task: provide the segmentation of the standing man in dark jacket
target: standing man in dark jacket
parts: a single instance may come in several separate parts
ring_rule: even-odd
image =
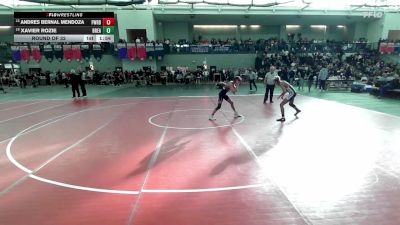
[[[76,73],[76,71],[72,69],[71,72],[70,76],[72,89],[73,97],[74,98],[76,98],[76,93],[78,98],[80,97],[79,85],[81,78],[80,80],[80,75]]]

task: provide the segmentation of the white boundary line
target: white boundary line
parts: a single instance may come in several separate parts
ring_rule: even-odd
[[[130,97],[100,98],[86,98],[89,100],[102,100],[123,99],[142,99],[171,98],[210,98],[218,96],[216,94],[214,95],[193,96],[153,96],[145,97],[147,96],[141,97]],[[331,100],[324,99],[312,96],[304,95],[300,93],[296,93],[300,96],[307,97],[330,102],[334,102],[340,104],[370,111],[376,113],[388,116],[397,117],[395,118],[400,118],[400,116],[393,115],[386,113],[373,110],[365,108],[355,106],[335,101]],[[264,94],[243,94],[241,95],[230,95],[230,97],[243,97],[260,96],[264,96]],[[40,100],[45,101],[43,100],[60,101],[69,101],[72,99],[32,99],[32,101],[36,100]],[[0,104],[23,101],[29,101],[27,100],[19,100],[15,101],[11,101],[2,103],[0,101]],[[277,97],[277,94],[273,95]]]
[[[52,157],[43,163],[38,167],[35,170],[31,171],[32,174],[37,172],[41,169],[60,156],[66,152],[77,146],[81,143],[89,138],[95,134],[100,130],[107,126],[114,120],[117,118],[117,115],[102,125],[91,132],[87,135],[83,137],[76,142],[69,146]],[[120,115],[119,113],[118,115]]]
[[[55,117],[52,118],[45,121],[43,121],[34,125],[30,127],[29,128],[29,129],[41,124],[51,120],[59,118],[64,116],[69,117],[78,113],[93,110],[103,109],[111,107],[126,105],[133,104],[145,103],[154,102],[175,101],[177,101],[172,99],[170,100],[158,100],[143,102],[136,102],[124,103],[106,106],[93,106],[83,110],[62,115]],[[36,130],[37,129],[42,128],[40,127],[38,128],[36,128],[29,131],[24,132],[23,135],[27,134]],[[13,138],[10,138],[0,141],[0,144],[7,141],[11,140]],[[59,120],[52,122],[52,123],[60,121]]]
[[[271,178],[267,178],[278,188],[278,190],[282,195],[290,204],[296,212],[300,215],[302,220],[307,224],[312,224],[307,218],[295,205],[289,198],[287,193],[284,191],[282,187],[281,187],[275,182]],[[236,131],[236,130],[232,125],[232,130],[239,140],[245,147],[248,152],[262,170],[263,167],[258,157],[251,147],[250,147],[240,134]]]
[[[47,99],[33,99],[29,100],[14,100],[4,101],[0,101],[0,105],[10,103],[14,103],[25,102],[36,101],[40,101],[49,100]]]
[[[231,126],[232,130],[235,135],[239,140],[248,152],[249,154],[254,160],[260,169],[263,169],[263,167],[257,155],[251,147],[247,143],[244,139],[237,131],[234,127],[235,126]],[[267,179],[271,181],[278,189],[278,192],[280,192],[282,196],[283,197],[288,201],[293,208],[301,217],[303,221],[307,224],[312,224],[301,212],[289,199],[288,196],[282,188],[275,182],[271,178],[267,177]],[[224,113],[222,111],[222,113],[226,119],[227,119]]]
[[[9,160],[17,167],[28,174],[28,176],[32,178],[43,182],[50,183],[54,185],[63,186],[67,188],[78,189],[88,191],[107,193],[118,194],[135,195],[139,194],[139,191],[118,190],[87,187],[59,182],[34,175],[32,171],[22,165],[18,162],[12,157],[11,152],[11,147],[14,141],[19,137],[37,130],[41,128],[52,124],[60,121],[67,118],[80,113],[93,110],[97,110],[114,107],[128,105],[133,105],[141,102],[133,102],[131,103],[127,103],[107,106],[95,107],[87,109],[58,116],[41,122],[33,125],[23,130],[16,135],[12,138],[5,140],[0,143],[7,141],[11,139],[6,148],[6,153]],[[143,192],[154,193],[174,193],[183,192],[188,193],[203,192],[220,191],[224,191],[244,189],[256,188],[264,186],[264,184],[253,184],[249,185],[235,186],[215,188],[195,189],[143,189],[142,193]],[[0,195],[7,191],[15,186],[12,185],[1,192]],[[24,178],[14,182],[17,184],[23,180]],[[48,123],[40,126],[39,125],[47,122],[52,121]],[[11,159],[9,156],[11,155]]]
[[[106,193],[117,194],[132,195],[136,195],[140,192],[136,191],[118,190],[108,189],[94,188],[82,186],[75,185],[63,183],[36,176],[37,175],[29,175],[29,177],[47,183],[53,184],[59,186],[61,186],[72,189],[76,189],[86,191],[97,192]]]
[[[153,99],[162,98],[160,99],[167,98],[212,98],[218,96],[216,95],[207,95],[203,96],[159,96],[153,97],[155,96],[149,97],[125,97],[105,98],[86,98],[89,100],[102,100],[123,99]],[[386,113],[373,110],[365,108],[355,106],[335,101],[331,100],[324,99],[312,96],[304,95],[300,93],[296,93],[300,96],[306,97],[313,98],[324,101],[333,102],[338,104],[342,104],[348,106],[366,110],[379,114],[380,114],[397,118],[400,118],[400,116],[393,115]],[[230,97],[243,97],[260,96],[264,96],[264,94],[243,94],[241,95],[230,95]],[[62,101],[66,101],[66,100],[70,101],[70,99],[31,99],[34,100],[41,100]],[[273,95],[277,97],[277,94]],[[23,101],[28,101],[26,100],[20,100]],[[6,103],[10,103],[8,102],[3,102]],[[17,102],[19,101],[15,101],[13,102]]]
[[[266,186],[266,184],[254,184],[252,185],[234,186],[228,187],[218,188],[214,188],[194,189],[145,189],[141,192],[152,193],[189,193],[208,192],[224,191],[233,190],[240,190],[244,189],[257,188]]]
[[[15,101],[6,101],[4,102],[0,101],[0,105],[9,103],[13,103]],[[17,100],[16,102],[18,102]]]
[[[210,98],[208,97],[214,98],[212,97],[218,98],[218,93],[216,92],[215,94],[194,96],[144,96],[124,97],[109,97],[105,98],[89,97],[85,99],[88,100],[106,100],[125,99],[155,99],[159,98],[163,99],[168,98]],[[230,95],[230,97],[243,97],[260,96],[264,96],[264,94],[242,94],[240,95]],[[53,101],[69,101],[72,99],[68,98],[63,98],[65,99],[32,99],[32,101],[35,100],[39,100],[46,101],[44,100]],[[277,97],[277,94],[273,95]],[[22,100],[20,101],[24,101],[26,100]]]
[[[28,131],[26,132],[21,135],[27,134],[36,130],[42,127],[44,127],[51,124],[52,123],[54,122],[52,122],[41,126],[38,125],[44,124],[42,123],[47,123],[49,121],[54,120],[58,121],[58,118],[64,117],[68,117],[66,116],[72,114],[70,113],[68,114],[64,114],[59,116],[53,117],[49,119],[42,121],[31,126],[24,130],[28,130],[30,131]],[[6,142],[12,139],[12,137],[10,138],[5,139],[1,141],[0,140],[0,144],[4,142]],[[36,128],[33,129],[31,128],[38,126],[40,126]],[[33,130],[29,130],[30,129],[32,129]]]
[[[230,126],[239,124],[243,122],[245,118],[243,115],[241,118],[242,119],[238,121],[233,124],[219,125],[221,126],[203,127],[196,128],[186,127],[176,127],[160,125],[153,122],[152,120],[156,117],[161,116],[159,115],[170,114],[176,112],[198,111],[211,111],[214,109],[188,109],[184,110],[177,110],[169,111],[153,115],[148,120],[149,123],[157,127],[164,128],[172,129],[191,130],[199,130],[212,129],[224,127],[228,127]],[[225,110],[221,110],[219,111],[223,111]],[[208,120],[206,117],[204,118]]]
[[[165,138],[168,128],[168,124],[171,118],[171,114],[168,120],[167,125],[164,129],[162,134],[156,146],[154,153],[153,153],[146,169],[146,171],[143,182],[141,186],[138,194],[138,198],[133,201],[132,204],[130,213],[128,218],[127,225],[129,225],[132,223],[133,219],[136,214],[139,203],[141,199],[141,195],[143,192],[145,186],[146,186],[151,170],[154,166],[161,151],[161,148]]]
[[[0,110],[0,112],[5,111],[6,111],[19,108],[25,107],[31,105],[41,103],[46,101],[37,101],[35,102],[34,102],[27,104],[13,107],[5,109]]]
[[[250,188],[256,188],[265,186],[265,184],[253,184],[249,185],[237,186],[217,188],[195,189],[143,189],[142,192],[153,193],[185,193],[200,192],[221,191],[234,190]],[[109,106],[104,106],[96,108],[90,109],[86,109],[81,111],[63,115],[47,120],[32,126],[24,130],[21,135],[39,129],[40,127],[36,128],[30,131],[26,131],[42,123],[58,118],[57,120],[45,125],[42,125],[41,127],[46,126],[66,118],[59,118],[62,117],[68,117],[78,113],[90,110],[98,110],[105,107],[114,107],[118,105],[111,105]],[[105,189],[99,189],[88,187],[83,187],[82,190],[90,191],[94,191],[107,193],[128,194],[138,194],[138,191],[133,191],[119,190],[118,192],[114,192],[117,190]],[[251,150],[249,153],[255,160],[260,167],[261,165],[257,156],[251,148],[238,133],[234,128],[234,132],[238,137],[238,138],[246,148],[246,150]],[[368,109],[361,108],[333,101],[322,99],[317,98],[315,99],[326,101],[353,107],[360,109],[368,110]],[[127,97],[128,99],[131,98],[176,98],[177,96],[170,96],[166,97]],[[49,179],[42,178],[35,175],[29,175],[33,178],[45,182]],[[370,111],[388,116],[392,116],[392,115],[374,111],[373,110],[369,110]],[[120,105],[137,104],[142,102],[134,102],[132,103],[125,103]],[[67,184],[69,188],[73,188],[78,187],[75,185]],[[179,96],[177,97],[186,97],[190,98],[194,96]],[[61,182],[53,181],[55,185]],[[209,96],[195,96],[198,97],[211,97]],[[246,96],[255,96],[254,95],[243,95]],[[304,96],[307,97],[316,98],[310,96]],[[112,99],[118,99],[116,98],[109,98]],[[169,100],[173,102],[173,99]],[[55,100],[60,100],[59,98]]]
[[[63,105],[66,105],[66,103],[62,103],[64,104],[60,104],[53,106],[49,107],[39,110],[25,114],[15,117],[0,121],[0,123],[8,122],[9,121],[20,118],[34,114],[40,112],[45,111],[49,109],[56,108]]]
[[[170,96],[150,97],[132,97],[112,98],[97,98],[99,99],[139,99],[158,98],[212,98],[218,96],[216,95],[208,95],[204,96]],[[393,115],[386,113],[373,110],[355,106],[331,100],[323,99],[316,97],[304,95],[300,93],[296,93],[299,95],[305,97],[313,98],[321,100],[330,102],[334,102],[338,104],[342,104],[344,105],[366,110],[376,113],[388,116],[397,117],[395,118],[400,118],[400,116]],[[241,95],[230,95],[230,97],[243,97],[260,96],[264,96],[264,94],[243,94]],[[279,94],[274,94],[274,96],[277,96]],[[59,99],[55,99],[53,100],[57,100]],[[95,99],[97,99],[96,98],[92,98]],[[47,99],[42,99],[45,100]]]
[[[96,106],[90,107],[86,109],[75,112],[73,112],[65,114],[51,118],[33,125],[23,130],[21,135],[20,136],[30,133],[48,125],[52,124],[66,118],[73,116],[73,115],[88,111],[95,110],[110,108],[118,106],[139,104],[137,103],[122,103],[124,104],[120,104],[105,106]],[[44,125],[34,128],[35,127],[43,123],[45,123],[55,119],[57,119],[56,120]],[[1,141],[0,140],[0,144],[4,142],[8,141],[12,139],[12,137]]]
[[[29,129],[28,128],[18,134],[14,137],[12,139],[8,144],[6,148],[6,153],[9,160],[16,166],[28,174],[21,178],[17,181],[1,192],[2,195],[13,187],[14,187],[22,181],[27,177],[30,177],[37,180],[51,184],[68,188],[90,191],[119,194],[138,194],[138,192],[136,191],[116,190],[108,189],[94,188],[76,185],[69,184],[48,179],[44,178],[34,175],[38,171],[61,155],[74,147],[93,135],[98,131],[106,126],[114,120],[118,116],[116,116],[104,124],[93,131],[89,134],[65,149],[60,152],[45,162],[33,171],[27,168],[14,159],[11,153],[11,147],[13,143],[19,136],[23,134],[23,132]],[[65,119],[65,117],[59,120]],[[120,115],[121,113],[117,114]]]

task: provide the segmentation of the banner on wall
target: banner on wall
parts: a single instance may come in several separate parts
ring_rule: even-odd
[[[118,57],[121,59],[126,59],[128,57],[127,54],[127,47],[126,43],[118,43],[117,45]]]
[[[72,59],[72,46],[70,45],[63,45],[64,60],[65,58],[67,61],[71,61]]]
[[[127,43],[127,56],[131,61],[132,59],[132,61],[136,59],[137,55],[137,51],[136,44],[134,43]]]
[[[40,47],[38,46],[31,46],[32,57],[36,62],[40,62],[42,55],[41,57]]]
[[[43,53],[44,57],[48,60],[46,61],[52,62],[54,58],[53,48],[52,45],[48,44],[49,45],[45,45],[43,51]]]
[[[231,45],[214,45],[213,48],[213,52],[216,53],[228,53],[233,51],[233,46]]]
[[[379,52],[382,54],[387,54],[400,53],[400,43],[386,42],[381,42],[379,48]]]
[[[395,52],[400,54],[400,43],[395,43],[394,48],[395,48]]]
[[[30,54],[29,47],[27,46],[20,46],[21,55],[21,59],[27,62],[30,60]]]
[[[88,44],[84,44],[82,45],[81,46],[81,50],[82,58],[87,61],[91,60],[90,59],[90,46]]]
[[[209,53],[210,49],[209,51],[209,45],[191,45],[190,48],[190,52],[193,53]]]
[[[72,59],[74,59],[78,61],[78,62],[82,60],[81,46],[79,45],[73,45],[71,46],[72,52]]]
[[[146,47],[144,43],[138,43],[137,46],[137,55],[139,59],[140,60],[144,61],[145,60],[147,55],[146,54]]]
[[[149,60],[153,60],[154,56],[155,58],[155,53],[154,44],[150,42],[148,43],[146,43],[146,53],[147,57]]]
[[[21,54],[20,47],[18,46],[11,46],[12,55],[12,59],[15,61],[20,61],[21,59]]]
[[[164,45],[162,43],[159,43],[155,44],[155,56],[158,60],[162,60],[163,59],[165,54],[164,49]]]
[[[63,55],[63,49],[62,45],[57,44],[53,46],[54,50],[54,56],[56,59],[57,60],[60,62],[63,60],[64,53]]]

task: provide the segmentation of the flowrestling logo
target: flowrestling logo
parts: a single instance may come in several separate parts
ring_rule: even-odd
[[[380,11],[371,11],[367,12],[363,12],[363,17],[366,18],[382,18],[384,14],[384,12]]]

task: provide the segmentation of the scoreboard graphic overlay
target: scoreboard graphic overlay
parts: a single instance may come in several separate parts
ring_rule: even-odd
[[[114,42],[114,12],[14,12],[14,42]]]

